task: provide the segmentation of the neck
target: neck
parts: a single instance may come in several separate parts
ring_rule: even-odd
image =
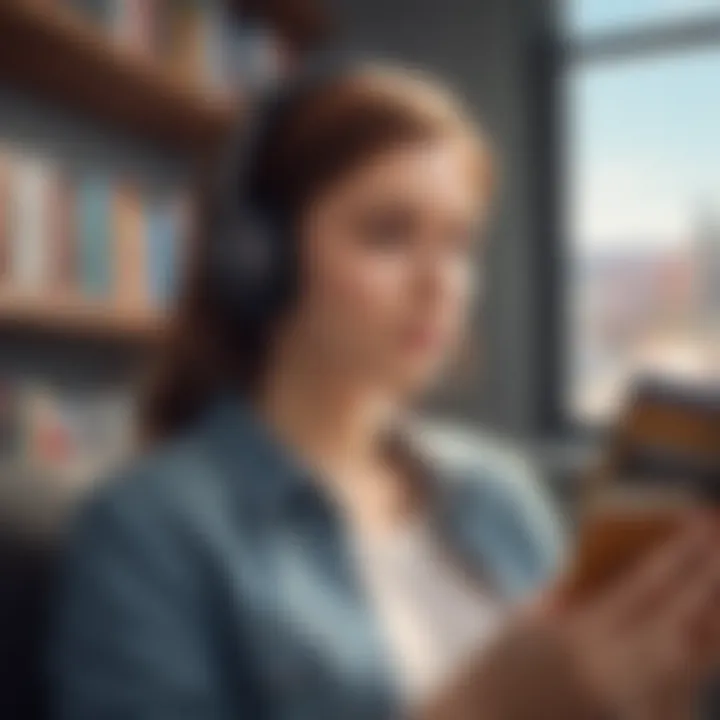
[[[308,352],[295,344],[273,354],[263,383],[257,397],[257,405],[261,413],[281,439],[293,448],[313,465],[327,472],[329,476],[342,477],[351,468],[367,464],[377,455],[378,438],[395,414],[394,404],[386,397],[351,382],[347,376],[323,366]]]

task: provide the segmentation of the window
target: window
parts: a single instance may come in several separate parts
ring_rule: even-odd
[[[703,19],[714,13],[720,13],[720,0],[569,0],[568,25],[571,32],[581,34],[621,30],[646,27],[650,24],[698,19]]]
[[[566,382],[564,404],[571,417],[584,423],[600,423],[614,412],[633,376],[645,373],[681,374],[695,379],[720,378],[720,0],[575,0],[570,6],[570,43],[565,78],[568,143],[566,176],[565,232],[568,242],[566,313]]]

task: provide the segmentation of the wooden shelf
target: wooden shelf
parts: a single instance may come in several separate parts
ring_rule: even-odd
[[[212,148],[224,137],[233,122],[234,108],[228,99],[183,82],[156,62],[116,43],[93,24],[68,7],[29,0],[0,0],[0,80],[21,89],[37,93],[68,108],[89,114],[102,121],[166,146],[194,152]]]
[[[274,28],[290,53],[295,56],[301,56],[320,47],[332,36],[336,22],[327,8],[328,3],[321,0],[230,0],[230,5],[242,20],[259,20]]]
[[[92,339],[149,344],[157,342],[163,337],[166,325],[162,313],[146,310],[131,311],[85,300],[69,297],[35,299],[9,295],[0,296],[0,329],[9,329],[50,332],[67,336],[80,337]]]

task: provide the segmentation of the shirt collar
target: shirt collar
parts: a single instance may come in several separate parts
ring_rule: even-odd
[[[276,509],[295,499],[315,493],[317,486],[313,481],[313,471],[292,453],[291,449],[279,440],[247,399],[240,397],[218,399],[212,404],[202,420],[202,426],[220,461],[224,463],[243,496],[259,509]]]
[[[317,478],[317,471],[310,467],[279,439],[248,400],[241,397],[227,397],[214,401],[202,421],[202,425],[218,456],[241,487],[243,495],[264,508],[274,509],[309,499],[314,502],[321,493]],[[392,449],[403,455],[418,472],[418,480],[427,483],[427,490],[442,501],[444,483],[442,467],[429,449],[415,439],[412,421],[404,425],[398,425],[392,438]]]
[[[338,518],[316,478],[314,470],[308,467],[277,437],[247,400],[226,398],[213,404],[203,420],[203,425],[213,448],[213,457],[224,465],[224,470],[247,512],[259,511],[279,520],[290,517],[319,526],[336,526]],[[416,465],[430,495],[430,520],[460,560],[466,560],[469,570],[483,574],[496,585],[503,594],[509,590],[505,568],[502,535],[496,532],[499,520],[496,516],[497,503],[489,502],[487,497],[478,497],[477,484],[457,475],[423,440],[422,433],[415,433],[411,422],[396,435],[399,446]]]

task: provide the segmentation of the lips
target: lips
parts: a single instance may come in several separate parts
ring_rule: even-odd
[[[402,333],[403,345],[411,350],[419,352],[428,352],[438,350],[443,347],[445,338],[445,333],[437,327],[425,325],[408,328]]]

